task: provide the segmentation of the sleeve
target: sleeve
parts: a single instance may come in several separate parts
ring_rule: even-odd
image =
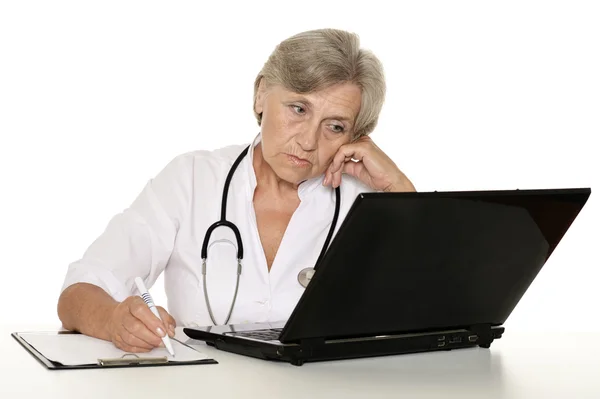
[[[193,156],[180,155],[169,163],[155,178],[150,180],[129,208],[113,217],[102,234],[88,247],[82,258],[69,265],[61,292],[71,285],[81,282],[93,284],[103,289],[117,301],[121,301],[134,294],[134,279],[138,276],[142,278],[148,287],[152,286],[165,268],[173,250],[175,239],[180,224],[187,212],[192,190],[193,168]]]

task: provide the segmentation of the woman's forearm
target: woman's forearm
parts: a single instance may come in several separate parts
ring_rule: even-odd
[[[118,304],[113,298],[100,287],[86,283],[77,283],[64,290],[59,299],[57,308],[58,316],[61,321],[64,328],[102,339],[110,340],[110,335],[107,328],[112,313]]]

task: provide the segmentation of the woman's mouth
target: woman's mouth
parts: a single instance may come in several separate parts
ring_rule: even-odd
[[[288,154],[286,154],[287,157],[289,162],[293,165],[297,167],[303,167],[301,168],[309,167],[312,163],[306,159],[301,158]]]

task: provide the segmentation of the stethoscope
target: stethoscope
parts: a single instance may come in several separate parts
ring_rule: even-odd
[[[208,312],[214,325],[218,325],[215,320],[207,293],[206,276],[206,263],[210,237],[213,231],[218,227],[224,226],[230,228],[233,232],[235,236],[237,244],[237,276],[235,289],[233,298],[229,312],[224,324],[228,324],[237,298],[240,278],[242,270],[243,248],[240,232],[236,225],[226,219],[226,209],[228,192],[231,180],[235,171],[242,160],[247,155],[250,145],[242,151],[231,167],[226,178],[222,196],[221,211],[221,219],[210,226],[205,235],[201,251],[203,288]],[[336,202],[334,214],[331,226],[322,249],[316,263],[317,265],[328,248],[330,241],[333,235],[339,214],[340,200],[340,190],[338,186],[335,191],[336,193]],[[314,268],[308,267],[301,270],[298,275],[298,281],[305,289],[314,274]]]

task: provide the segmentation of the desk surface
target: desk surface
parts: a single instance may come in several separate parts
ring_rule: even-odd
[[[600,399],[600,333],[511,333],[508,329],[502,339],[495,341],[490,349],[475,348],[451,351],[316,363],[307,363],[300,367],[241,356],[215,350],[198,341],[187,341],[203,352],[219,361],[219,365],[204,365],[171,367],[50,371],[46,369],[10,336],[10,332],[31,330],[16,326],[0,326],[0,349],[4,359],[0,363],[0,398],[20,397],[27,392],[43,398],[75,398],[162,397],[193,396],[223,398],[233,397],[248,398],[260,397],[293,398],[339,397],[350,398],[408,397],[413,398],[546,398]],[[185,341],[187,337],[178,328],[177,337]]]

